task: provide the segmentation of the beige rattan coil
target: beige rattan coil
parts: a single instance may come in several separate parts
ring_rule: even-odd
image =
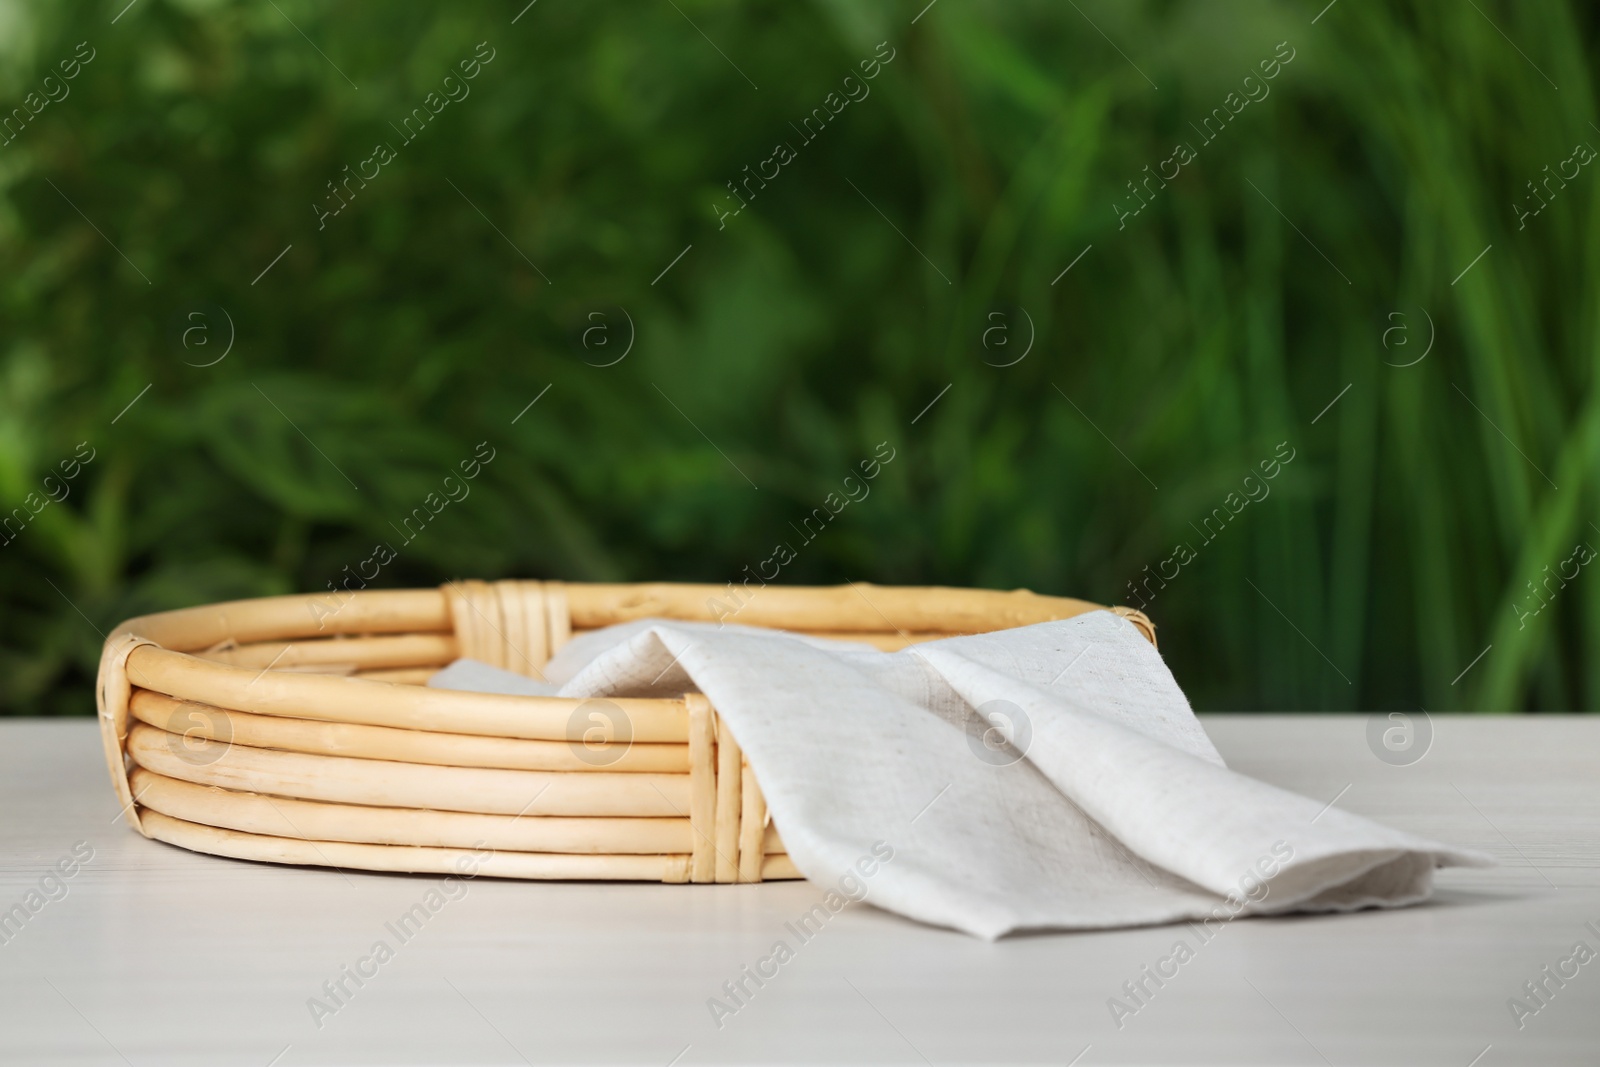
[[[800,877],[771,821],[758,783],[732,732],[705,697],[594,700],[493,695],[424,687],[433,672],[462,656],[535,678],[573,634],[644,617],[736,622],[858,641],[893,650],[925,640],[1071,617],[1098,605],[1029,593],[858,585],[833,588],[574,584],[534,581],[459,581],[436,590],[346,592],[226,603],[131,619],[107,639],[96,694],[112,782],[130,825],[148,837],[214,855],[291,864],[536,879],[597,879],[733,883]],[[1133,609],[1113,608],[1154,643],[1150,620]]]

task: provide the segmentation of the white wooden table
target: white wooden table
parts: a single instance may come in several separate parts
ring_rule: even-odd
[[[438,879],[273,867],[203,856],[139,838],[119,820],[92,721],[0,721],[0,910],[21,902],[74,849],[93,852],[20,929],[0,929],[0,1063],[183,1065],[433,1064],[865,1062],[1119,1064],[1399,1064],[1449,1067],[1600,1063],[1600,955],[1559,986],[1551,978],[1579,941],[1600,954],[1600,718],[1435,718],[1432,750],[1410,767],[1382,763],[1367,746],[1365,716],[1206,716],[1204,724],[1233,768],[1418,833],[1495,854],[1503,866],[1489,871],[1442,871],[1435,901],[1406,911],[1232,922],[1119,1030],[1106,1001],[1189,932],[1183,927],[1019,937],[991,944],[855,905],[838,915],[718,1029],[706,1002],[761,956],[820,895],[810,885],[686,886],[472,882],[402,942],[387,928],[438,884]],[[323,991],[382,940],[396,949],[359,987],[346,976],[339,1004]],[[1519,1027],[1507,1003],[1543,977],[1549,996]],[[310,997],[337,1009],[314,1020]]]

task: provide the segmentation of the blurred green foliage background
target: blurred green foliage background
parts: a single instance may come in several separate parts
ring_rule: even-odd
[[[799,552],[780,580],[1009,586],[1149,606],[1168,661],[1198,709],[1589,710],[1600,697],[1600,573],[1545,582],[1596,528],[1598,167],[1532,193],[1584,143],[1600,145],[1591,68],[1600,19],[1587,4],[1191,0],[887,3],[536,2],[335,6],[296,0],[22,3],[0,2],[0,105],[14,118],[0,157],[0,511],[66,493],[11,528],[0,554],[0,712],[88,714],[99,635],[130,614],[235,597],[324,589],[386,541],[400,550],[372,586],[432,585],[450,577],[732,581],[787,539]],[[897,452],[870,491],[803,548],[792,528],[885,440]],[[403,548],[394,527],[484,440],[496,451],[469,493]],[[1208,543],[1198,528],[1283,441],[1296,457]],[[397,128],[483,41],[493,58],[411,142]],[[1207,144],[1201,122],[1283,47],[1295,57]],[[870,57],[894,56],[812,141],[796,127]],[[332,218],[328,188],[381,144],[396,156]],[[797,153],[736,217],[728,189],[784,142]],[[1182,143],[1197,156],[1140,211],[1130,187]],[[1176,576],[1131,592],[1183,542],[1195,551]],[[81,441],[94,458],[62,482]],[[94,57],[62,81],[81,43]]]

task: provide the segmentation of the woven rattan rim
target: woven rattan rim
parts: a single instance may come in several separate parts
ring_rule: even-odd
[[[853,585],[830,588],[462,581],[433,590],[362,591],[229,602],[141,617],[122,624],[106,642],[96,691],[112,785],[130,825],[145,836],[201,852],[249,860],[384,871],[463,873],[507,878],[744,882],[800,877],[770,821],[759,786],[731,731],[704,696],[596,701],[470,693],[422,686],[434,671],[463,655],[538,679],[547,661],[576,633],[644,617],[733,622],[860,641],[884,648],[1071,617],[1099,608],[1090,602],[1030,593]],[[1140,611],[1112,608],[1153,641],[1154,627]],[[595,708],[608,720],[596,739]]]

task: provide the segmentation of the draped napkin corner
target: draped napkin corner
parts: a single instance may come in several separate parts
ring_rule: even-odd
[[[644,619],[579,635],[545,668],[548,686],[473,661],[458,661],[428,684],[447,688],[584,697],[628,697],[703,692],[724,718],[755,773],[791,858],[809,880],[902,915],[991,939],[1019,930],[1101,928],[1256,915],[1402,906],[1428,897],[1436,866],[1488,866],[1488,857],[1416,837],[1238,774],[1225,766],[1161,657],[1132,623],[1107,610],[1069,619],[929,642],[890,653],[859,645],[742,626]]]

